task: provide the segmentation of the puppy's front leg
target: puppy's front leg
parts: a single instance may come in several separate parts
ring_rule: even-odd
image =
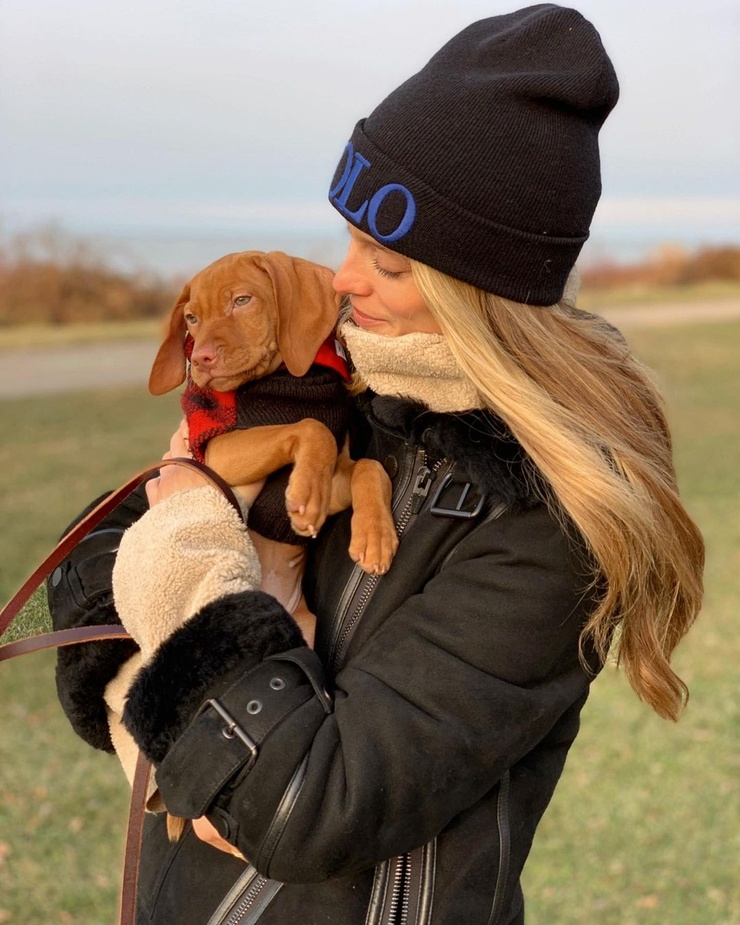
[[[299,429],[293,445],[293,470],[290,476],[286,493],[286,507],[294,530],[300,535],[315,537],[329,514],[332,485],[332,478],[337,458],[337,447],[335,438],[326,426],[314,419],[305,419],[294,426]]]
[[[337,462],[332,485],[330,514],[352,507],[350,557],[369,574],[384,574],[389,568],[398,546],[398,538],[391,512],[392,487],[389,477],[379,462],[362,458],[355,462],[349,456],[348,445],[346,441]]]
[[[389,477],[379,462],[367,459],[358,459],[351,469],[350,489],[352,500],[353,514],[351,524],[351,540],[349,550],[351,558],[367,572],[373,574],[385,574],[388,570],[399,545],[399,541],[391,511],[392,488]]]
[[[233,486],[258,481],[288,464],[293,466],[286,493],[286,505],[293,528],[300,535],[315,535],[324,523],[329,510],[332,474],[337,456],[336,440],[326,426],[313,419],[305,419],[294,424],[265,426],[229,432],[212,439],[207,447],[205,461]]]

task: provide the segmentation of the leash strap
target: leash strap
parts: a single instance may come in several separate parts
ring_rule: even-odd
[[[216,472],[197,460],[182,456],[163,460],[139,472],[108,496],[68,533],[42,562],[0,612],[0,637],[5,632],[39,586],[85,537],[134,490],[166,466],[175,465],[197,471],[214,487],[223,493],[246,525],[244,514],[233,490]],[[151,766],[141,752],[138,757],[133,783],[127,829],[121,892],[119,925],[135,925],[136,903],[140,857],[146,802]],[[94,625],[44,633],[0,645],[0,661],[46,649],[109,639],[126,639],[131,637],[120,625]]]
[[[0,661],[9,660],[15,657],[37,651],[87,642],[100,641],[108,639],[126,639],[130,638],[129,634],[118,624],[79,627],[39,634],[11,642],[0,646]]]
[[[126,837],[121,892],[119,925],[135,925],[137,897],[141,849],[146,810],[146,801],[151,770],[151,766],[143,754],[139,752],[133,780]]]
[[[197,460],[181,457],[160,460],[157,464],[140,471],[120,487],[109,495],[67,534],[29,577],[0,612],[0,637],[5,632],[39,586],[85,537],[134,490],[166,466],[175,465],[197,471],[214,487],[221,491],[246,523],[239,503],[232,489],[216,472]],[[115,638],[126,638],[127,634],[121,628],[105,625],[80,628],[81,632],[73,639],[68,630],[41,634],[16,642],[0,646],[0,661],[33,651],[56,646],[95,640],[100,637]],[[116,631],[125,635],[115,636]],[[26,643],[22,647],[19,642]]]

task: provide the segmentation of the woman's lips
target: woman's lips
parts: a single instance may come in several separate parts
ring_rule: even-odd
[[[382,319],[378,319],[368,315],[359,310],[353,303],[352,305],[353,319],[358,326],[363,327],[371,327],[381,325],[384,323]]]

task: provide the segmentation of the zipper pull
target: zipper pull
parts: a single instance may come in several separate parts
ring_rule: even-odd
[[[416,479],[412,494],[412,505],[411,511],[414,515],[419,512],[429,493],[434,474],[428,466],[423,465]]]

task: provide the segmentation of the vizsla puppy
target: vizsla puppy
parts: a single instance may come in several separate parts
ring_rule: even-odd
[[[225,256],[197,274],[184,288],[171,312],[165,337],[154,362],[148,387],[153,394],[162,394],[179,386],[186,378],[186,358],[190,358],[190,381],[183,400],[189,425],[191,449],[235,487],[259,480],[291,465],[286,487],[280,488],[279,508],[287,512],[290,527],[274,529],[278,504],[269,501],[270,480],[250,512],[250,527],[263,567],[263,587],[294,612],[306,606],[300,592],[301,569],[294,566],[308,537],[314,537],[329,514],[353,506],[350,555],[366,572],[382,574],[388,569],[399,542],[390,512],[390,481],[379,462],[350,459],[346,448],[347,394],[337,371],[344,362],[331,348],[339,298],[331,287],[331,270],[278,252],[249,251]],[[259,504],[264,495],[268,499],[262,509]]]
[[[315,621],[301,590],[306,538],[315,537],[328,515],[353,506],[349,555],[368,573],[384,574],[389,567],[399,543],[390,510],[391,488],[387,474],[377,461],[350,459],[347,447],[348,394],[340,378],[344,362],[331,345],[339,307],[330,269],[278,252],[247,251],[222,257],[196,275],[184,288],[172,310],[150,375],[149,388],[154,395],[164,394],[185,382],[189,358],[189,381],[183,397],[191,451],[235,487],[255,482],[292,466],[287,478],[270,477],[249,512],[250,533],[260,560],[262,575],[261,589],[274,595],[295,618],[311,646]],[[184,821],[168,815],[167,826],[170,839],[177,840],[184,830]]]

